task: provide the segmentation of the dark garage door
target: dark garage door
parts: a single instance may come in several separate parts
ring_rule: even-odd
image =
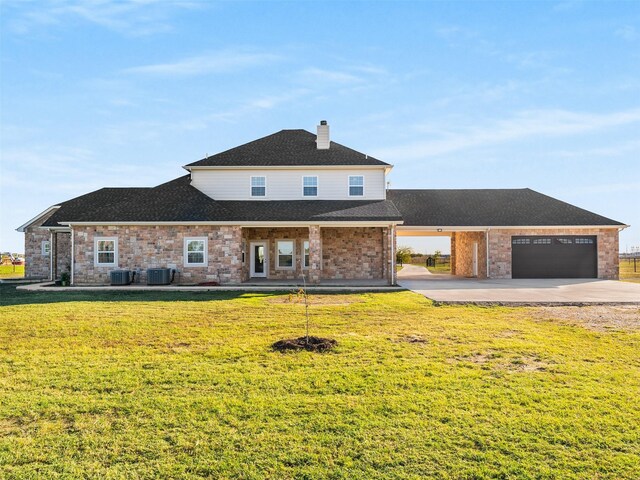
[[[597,278],[597,245],[595,236],[512,236],[512,278]]]

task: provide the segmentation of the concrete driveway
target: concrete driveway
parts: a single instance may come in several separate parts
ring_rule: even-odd
[[[607,280],[587,279],[523,279],[481,280],[429,273],[427,268],[411,265],[403,268],[398,274],[398,284],[439,303],[464,304],[469,303],[482,304],[529,305],[576,305],[599,304],[640,304],[640,284]]]

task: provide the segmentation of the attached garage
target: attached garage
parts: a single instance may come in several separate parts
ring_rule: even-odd
[[[589,236],[549,235],[539,236],[515,236],[511,237],[512,251],[512,278],[597,278],[598,274],[597,263],[597,236]]]
[[[629,225],[602,216],[528,189],[447,190],[388,190],[387,196],[396,206],[405,222],[396,229],[398,238],[418,233],[447,234],[451,239],[452,273],[459,276],[496,279],[525,278],[585,278],[618,279],[619,232]]]

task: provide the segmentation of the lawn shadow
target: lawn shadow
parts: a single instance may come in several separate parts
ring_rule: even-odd
[[[231,300],[243,297],[256,295],[265,296],[272,296],[288,294],[289,290],[262,292],[228,291],[143,291],[139,292],[125,291],[119,292],[111,290],[102,292],[98,291],[76,291],[44,292],[17,290],[16,285],[6,284],[0,284],[0,306],[24,305],[33,304],[47,304],[69,302],[147,302],[162,301],[166,302],[179,301],[220,301]]]

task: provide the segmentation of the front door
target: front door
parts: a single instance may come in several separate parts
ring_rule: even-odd
[[[267,277],[267,242],[250,242],[250,266],[251,264],[250,273],[251,277]]]

